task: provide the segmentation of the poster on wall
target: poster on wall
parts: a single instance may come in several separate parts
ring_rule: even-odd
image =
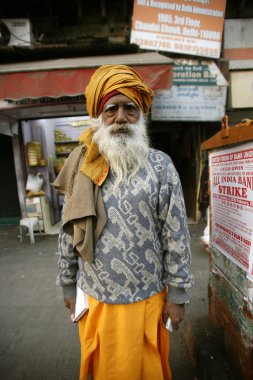
[[[226,3],[226,0],[179,0],[171,1],[135,0],[133,10],[131,34],[131,43],[137,44],[140,48],[148,50],[164,51],[215,58],[219,58],[220,54]]]
[[[210,173],[210,189],[212,216],[211,245],[247,272],[249,278],[253,279],[253,243],[252,245],[253,235],[253,142],[245,144],[228,149],[211,153],[209,157]]]

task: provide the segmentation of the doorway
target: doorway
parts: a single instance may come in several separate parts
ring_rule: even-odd
[[[17,182],[15,170],[13,153],[12,140],[12,136],[0,134],[0,159],[1,165],[0,188],[0,224],[3,225],[14,224],[18,224],[20,219],[20,210],[18,194],[17,186]]]
[[[187,215],[189,219],[196,221],[197,217],[197,193],[198,173],[199,151],[199,137],[198,128],[190,123],[174,123],[169,126],[164,123],[152,124],[152,128],[150,132],[151,145],[156,149],[160,150],[168,154],[171,158],[179,174],[181,181],[185,200]]]

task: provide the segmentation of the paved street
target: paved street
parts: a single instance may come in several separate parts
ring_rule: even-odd
[[[73,325],[70,321],[68,313],[63,305],[61,291],[55,284],[55,280],[57,273],[57,235],[35,236],[35,244],[31,245],[27,235],[21,245],[18,237],[20,229],[16,226],[0,227],[0,281],[1,285],[0,302],[0,327],[1,331],[0,352],[0,379],[5,380],[74,380],[78,378],[79,364],[79,347],[77,325]],[[193,272],[195,276],[195,286],[191,291],[191,302],[187,309],[185,321],[181,326],[180,330],[171,334],[171,355],[170,360],[173,373],[173,380],[187,380],[200,379],[194,369],[185,342],[189,338],[189,326],[207,318],[207,306],[208,256],[200,244],[199,237],[203,232],[204,225],[190,225],[193,254]]]

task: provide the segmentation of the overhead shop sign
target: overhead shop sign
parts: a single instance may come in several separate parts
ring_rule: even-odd
[[[225,113],[225,109],[227,89],[227,82],[214,62],[191,60],[179,60],[174,61],[173,78],[173,85],[170,90],[165,90],[155,91],[155,95],[152,107],[152,120],[156,120],[161,121],[165,120],[176,121],[220,121]]]
[[[195,55],[213,58],[219,58],[220,55],[226,0],[194,0],[190,1],[186,0],[167,1],[135,0],[134,3],[131,36],[131,43],[135,43],[141,48],[149,50],[156,50]]]
[[[222,74],[214,62],[205,61],[189,60],[177,59],[179,60],[174,60],[173,73],[173,85],[189,85],[206,86],[210,86],[227,85]]]

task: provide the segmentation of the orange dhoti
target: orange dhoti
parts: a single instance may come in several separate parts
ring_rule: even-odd
[[[93,298],[89,296],[89,310],[79,322],[79,334],[81,346],[80,380],[87,380],[89,373],[94,380],[171,380],[171,372],[168,364],[169,346],[169,340],[168,333],[163,325],[161,316],[166,292],[162,292],[145,300],[125,305],[113,304],[107,304],[99,302]]]

